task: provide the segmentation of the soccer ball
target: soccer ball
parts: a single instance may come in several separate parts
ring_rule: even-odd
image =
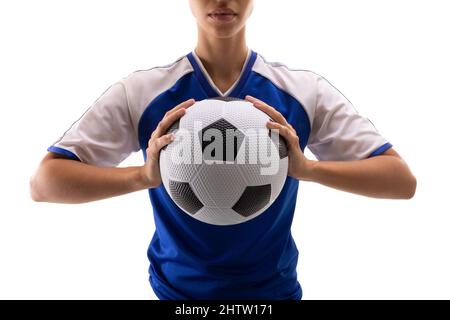
[[[276,130],[270,130],[265,126],[270,116],[254,107],[250,102],[240,99],[216,98],[195,102],[178,121],[171,126],[168,131],[175,134],[175,140],[160,150],[160,169],[163,186],[177,206],[192,218],[214,225],[231,225],[245,222],[255,218],[264,212],[277,198],[285,183],[288,167],[287,147],[285,141]]]

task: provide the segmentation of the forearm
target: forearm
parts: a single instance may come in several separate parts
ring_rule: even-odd
[[[320,161],[308,160],[308,166],[307,175],[302,179],[304,180],[316,182],[332,188],[365,196],[375,198],[398,199],[410,199],[414,194],[416,186],[416,180],[403,160],[397,157],[380,155],[372,158],[354,161]]]
[[[62,203],[81,203],[99,200],[117,196],[140,190],[147,188],[141,176],[140,167],[114,168],[108,168],[98,167],[71,160],[55,159],[49,161],[40,167],[36,173],[31,179],[30,186],[32,196],[35,201]]]

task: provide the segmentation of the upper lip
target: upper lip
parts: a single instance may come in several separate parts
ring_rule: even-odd
[[[221,14],[230,14],[234,15],[236,14],[232,9],[226,8],[220,8],[216,9],[210,12],[208,15]]]

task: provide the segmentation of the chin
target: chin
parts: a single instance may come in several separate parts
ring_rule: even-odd
[[[227,38],[231,38],[237,35],[243,28],[243,27],[238,24],[221,25],[221,26],[209,23],[210,22],[206,21],[201,24],[202,29],[210,36],[217,38],[225,39]]]
[[[223,39],[235,37],[239,32],[240,30],[236,28],[211,28],[208,33],[212,36]]]

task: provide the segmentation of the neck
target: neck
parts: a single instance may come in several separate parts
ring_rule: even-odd
[[[199,31],[197,47],[195,48],[195,52],[202,62],[209,75],[213,78],[233,80],[239,76],[247,57],[248,51],[245,38],[245,31],[244,28],[237,34],[230,38],[212,38]]]

